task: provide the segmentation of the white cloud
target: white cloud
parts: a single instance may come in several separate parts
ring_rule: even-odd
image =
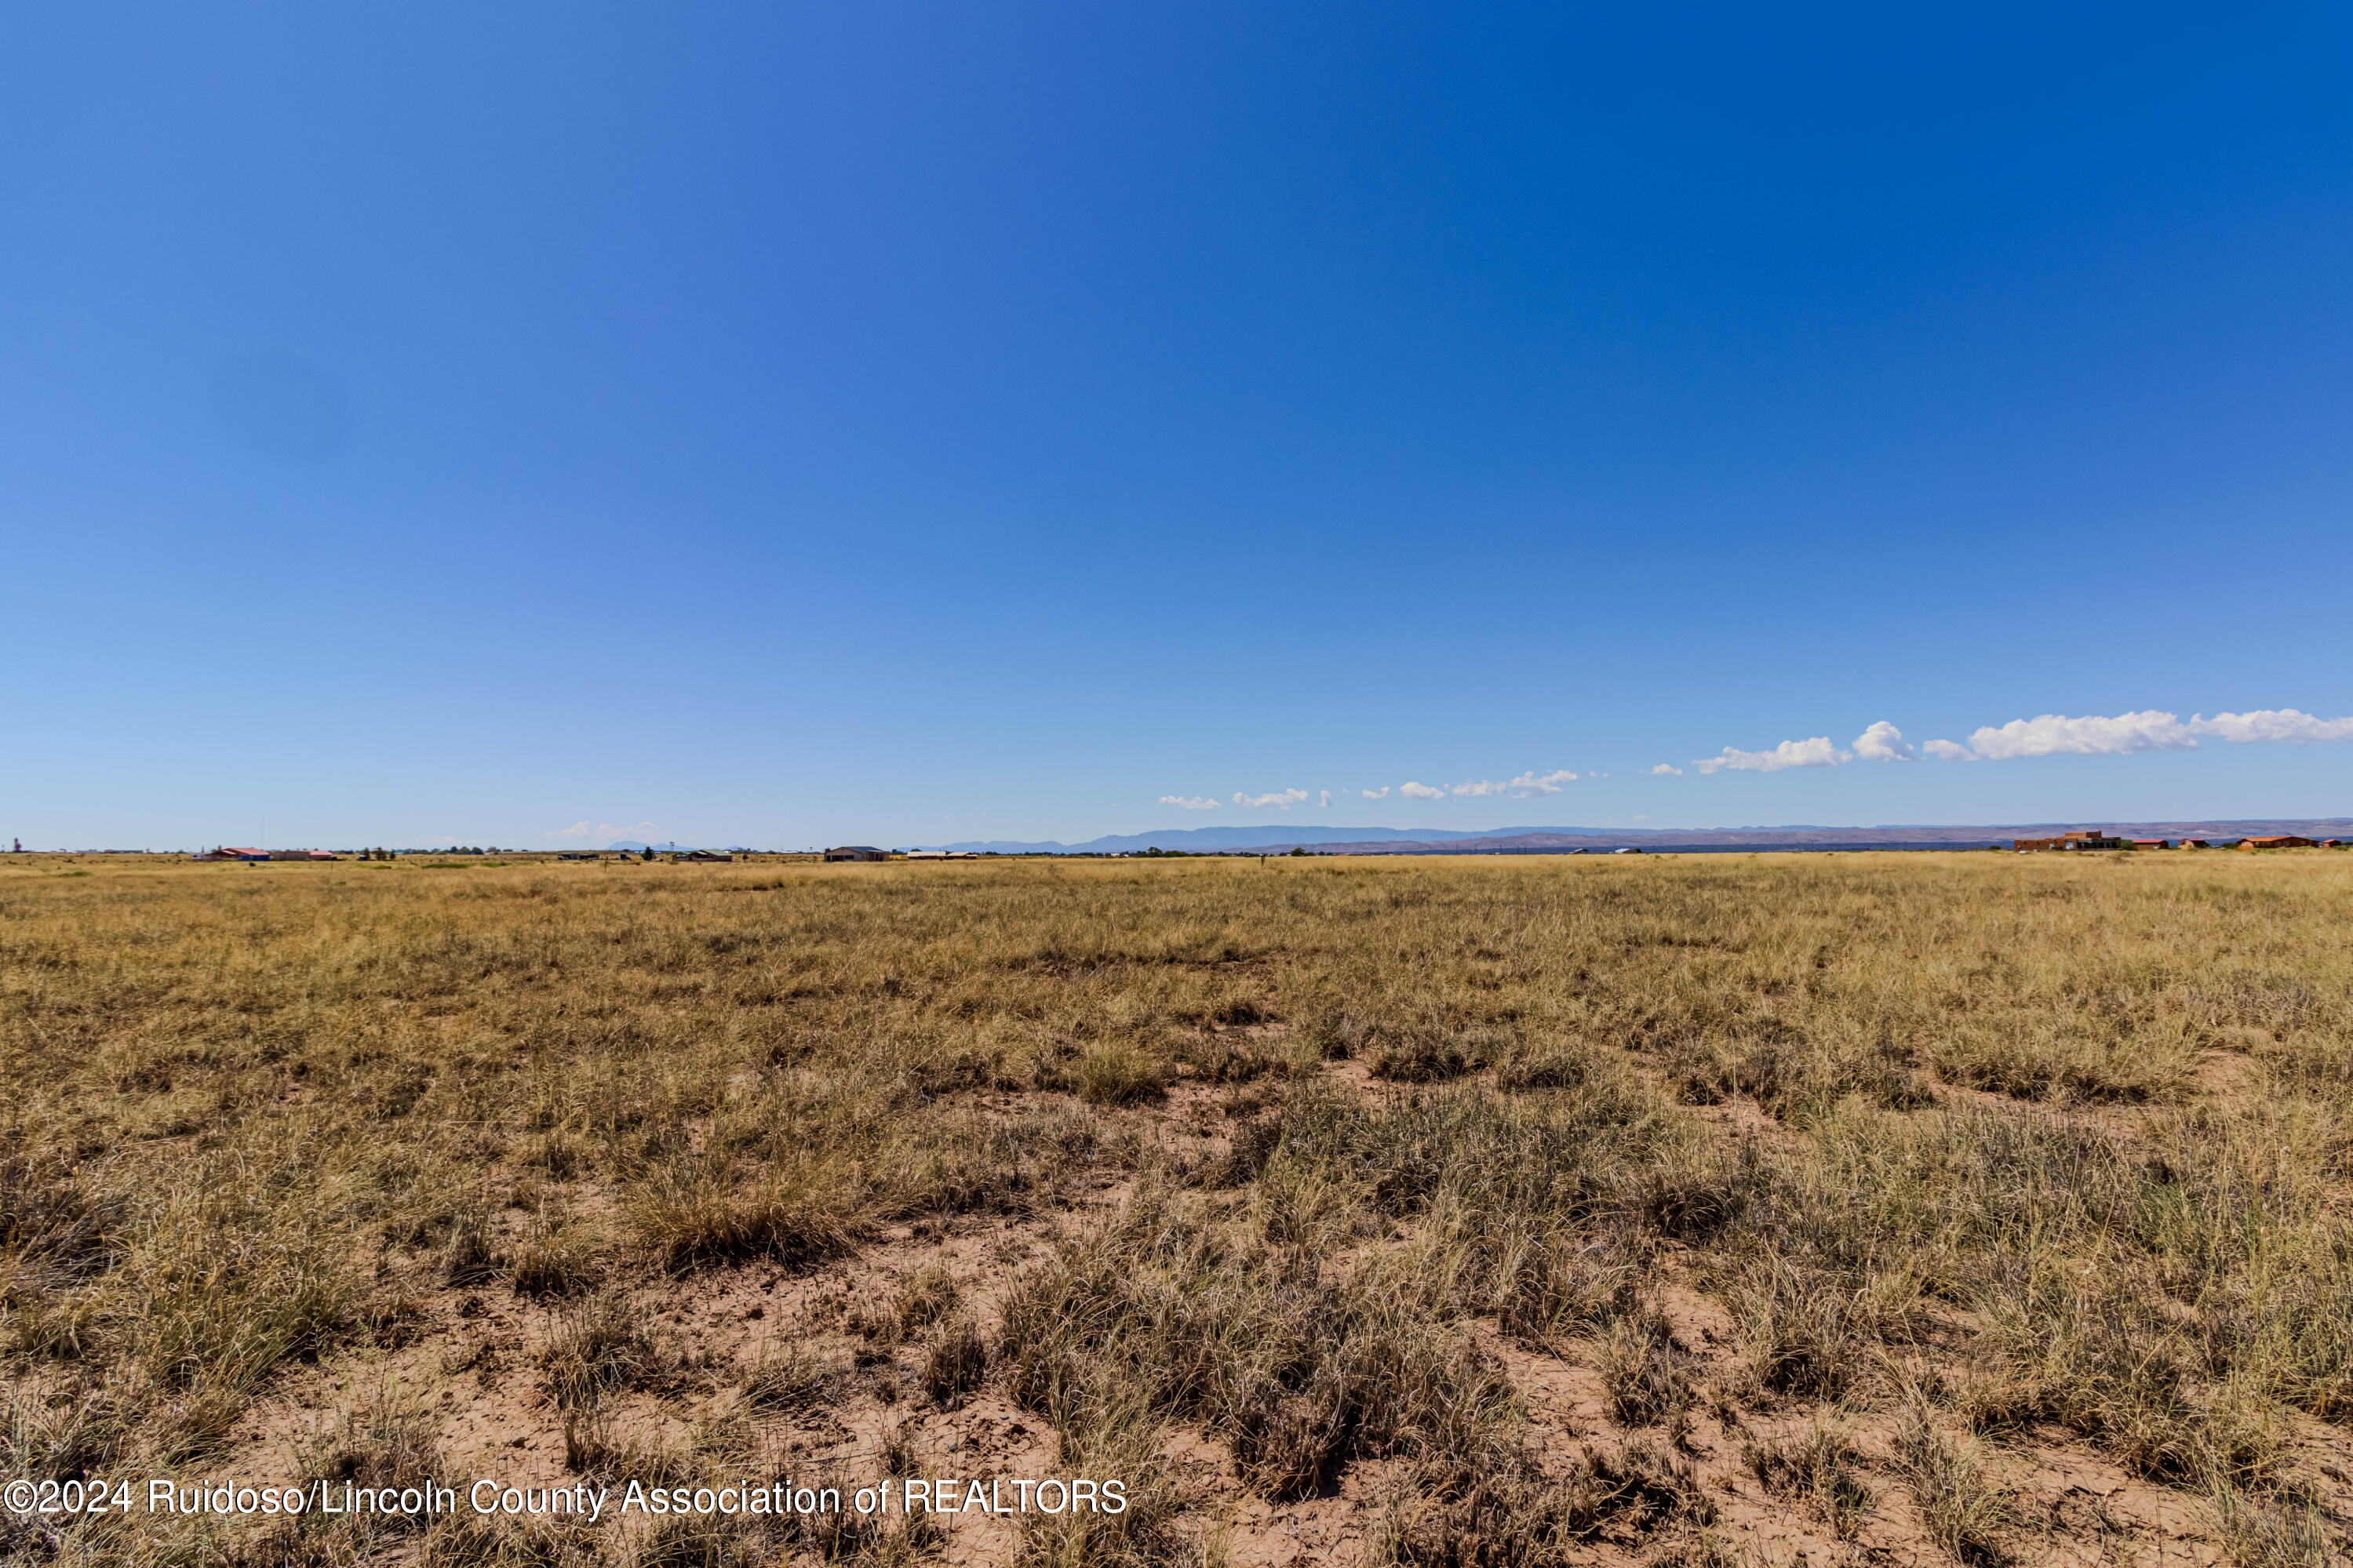
[[[2110,717],[2090,716],[2074,718],[2047,713],[2031,720],[2014,720],[2000,727],[1981,727],[1971,734],[1969,747],[1978,757],[1995,760],[2067,754],[2112,755],[2162,750],[2195,749],[2197,742],[2191,730],[2169,711],[2144,710]]]
[[[2311,743],[2353,740],[2353,718],[2324,720],[2296,709],[2196,715],[2185,722],[2170,711],[2149,710],[2113,716],[2073,717],[2049,714],[1976,730],[1966,746],[1945,741],[1930,742],[1924,749],[1931,755],[1946,760],[2004,760],[2056,755],[2118,755],[2147,752],[2197,749],[2200,736],[2220,738],[2232,743]]]
[[[1409,782],[1398,787],[1398,793],[1408,798],[1424,800],[1443,799],[1447,793],[1444,789],[1421,784],[1417,782]]]
[[[2281,742],[2295,744],[2353,740],[2353,717],[2325,721],[2295,709],[2255,710],[2244,713],[2221,712],[2210,719],[2195,715],[2188,727],[2199,734],[2217,736],[2233,742]]]
[[[1722,770],[1772,772],[1788,769],[1834,766],[1852,759],[1852,753],[1835,748],[1825,735],[1802,741],[1783,741],[1772,751],[1741,751],[1727,746],[1718,757],[1694,760],[1694,764],[1703,774],[1711,774]]]
[[[1240,792],[1235,793],[1233,799],[1236,804],[1258,807],[1271,807],[1287,810],[1290,806],[1308,799],[1308,793],[1303,789],[1292,788],[1281,792],[1251,796]]]
[[[565,828],[547,831],[542,837],[607,841],[626,836],[646,837],[659,831],[658,825],[649,821],[632,825],[618,826],[608,823],[591,824],[585,819]]]
[[[1377,790],[1363,790],[1359,792],[1366,800],[1377,800],[1385,797],[1390,791],[1388,786],[1384,786]]]
[[[1524,798],[1532,795],[1559,794],[1561,784],[1576,781],[1578,775],[1572,771],[1560,770],[1539,775],[1530,769],[1508,782],[1513,792]]]
[[[1508,794],[1522,798],[1559,794],[1562,782],[1575,781],[1578,775],[1567,770],[1559,770],[1540,775],[1530,770],[1512,779],[1504,781],[1477,780],[1451,785],[1450,793],[1459,796],[1490,796]]]
[[[1320,795],[1319,807],[1327,809],[1332,804],[1332,793],[1328,788],[1319,792]]]
[[[1159,796],[1159,804],[1194,811],[1212,810],[1217,808],[1218,802],[1206,796],[1183,797],[1173,795]]]
[[[1654,766],[1649,771],[1653,775],[1669,775],[1681,776],[1683,770],[1663,763]]]
[[[1915,759],[1915,749],[1904,741],[1901,731],[1891,721],[1880,721],[1873,723],[1852,743],[1853,755],[1861,761],[1907,762]]]

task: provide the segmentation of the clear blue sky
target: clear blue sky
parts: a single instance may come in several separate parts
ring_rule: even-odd
[[[2353,28],[2343,7],[1273,6],[1187,5],[0,6],[1,834],[40,845],[565,843],[617,835],[753,845],[1043,837],[1261,821],[1399,826],[1854,824],[2353,813],[2353,742],[2232,740],[2214,715],[2299,711],[2238,732],[2334,735],[2353,704]],[[1879,721],[1970,756],[1876,762],[1856,741]],[[1976,731],[2042,716],[2132,721],[1978,742]],[[1728,748],[1841,765],[1697,768]],[[1571,771],[1544,794],[1455,792]]]

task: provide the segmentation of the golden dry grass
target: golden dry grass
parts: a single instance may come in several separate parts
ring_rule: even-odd
[[[2132,1560],[2168,1546],[2256,1565],[2340,1560],[2353,1483],[2353,856],[1894,856],[819,866],[181,866],[34,858],[0,866],[0,1469],[13,1475],[654,1475],[1071,1472],[1124,1476],[1139,1501],[1124,1517],[764,1528],[245,1527],[148,1519],[1,1523],[0,1552],[67,1562],[1015,1560],[1033,1563],[1784,1561],[1798,1550],[1975,1561]]]

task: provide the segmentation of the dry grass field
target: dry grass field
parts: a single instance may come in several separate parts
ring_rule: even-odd
[[[1125,1481],[1124,1513],[636,1518],[0,1516],[0,1558],[56,1563],[722,1563],[816,1560],[1120,1563],[2345,1563],[2353,1510],[2353,858],[2318,852],[733,866],[199,866],[26,858],[0,865],[0,1474],[512,1485],[1079,1476]]]

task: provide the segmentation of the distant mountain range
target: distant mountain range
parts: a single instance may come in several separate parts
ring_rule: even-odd
[[[2132,822],[2074,820],[2059,823],[1964,826],[1894,825],[1865,827],[1806,825],[1686,830],[1569,826],[1507,827],[1479,832],[1375,827],[1319,828],[1291,825],[1196,828],[1103,837],[1081,843],[970,841],[936,847],[986,854],[1119,854],[1153,848],[1204,853],[1222,851],[1282,852],[1295,847],[1346,854],[1543,854],[1620,847],[1691,850],[1982,847],[2024,837],[2047,837],[2073,828],[2098,827],[2124,837],[2178,838],[2190,837],[2227,839],[2278,834],[2353,838],[2353,818]]]

